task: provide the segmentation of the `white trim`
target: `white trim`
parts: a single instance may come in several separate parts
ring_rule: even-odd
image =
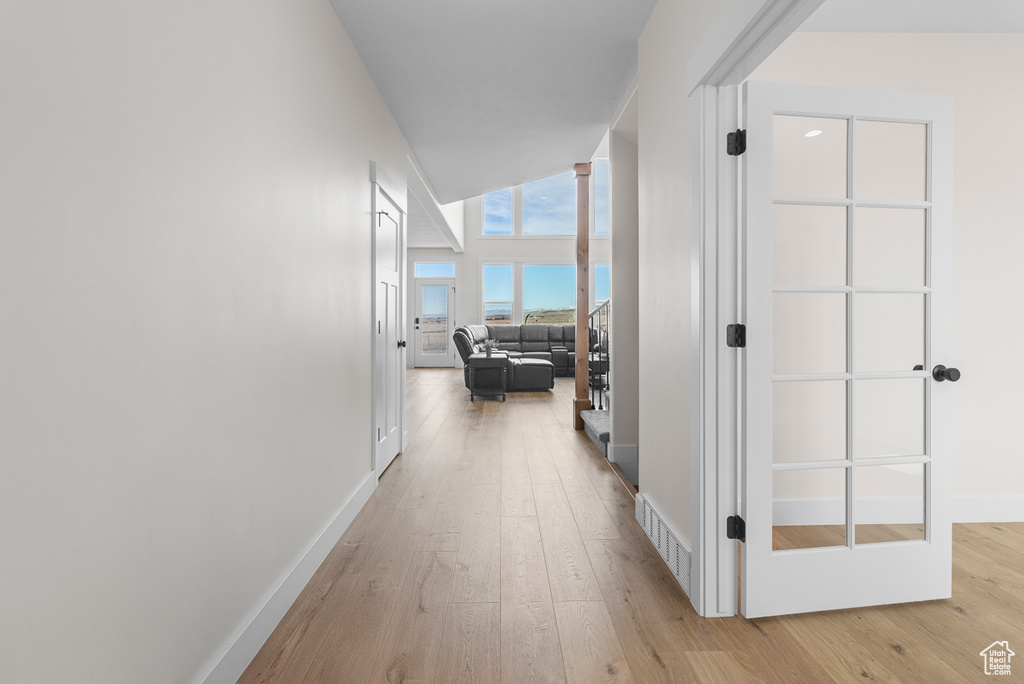
[[[845,499],[805,499],[803,500],[774,500],[772,506],[772,526],[815,525],[844,525],[847,519],[847,503]],[[858,518],[856,524],[921,524],[924,507],[923,498],[907,498],[861,499],[857,502]]]
[[[638,88],[638,81],[639,75],[636,74],[627,88],[615,112],[612,116],[610,121],[609,129],[612,130],[619,126],[622,118],[630,107],[637,94]]]
[[[376,161],[371,161],[371,183],[376,184],[401,211],[404,214],[408,214],[406,192],[402,190],[401,186],[394,182]]]
[[[1007,497],[953,497],[953,523],[989,523],[1024,522],[1024,496]],[[843,499],[821,499],[817,500],[778,500],[773,502],[773,525],[831,525],[844,524],[846,511]],[[919,523],[922,504],[921,498],[895,498],[862,501],[860,510],[863,515],[856,522],[865,524],[882,524]],[[864,508],[866,502],[869,506]]]
[[[300,554],[292,566],[275,588],[268,593],[252,617],[223,650],[216,663],[202,681],[206,684],[232,684],[237,681],[335,545],[373,493],[377,484],[376,474],[371,471],[355,491],[305,551]]]
[[[736,544],[726,538],[726,518],[738,512],[737,471],[736,392],[740,353],[726,346],[725,331],[728,324],[743,321],[737,307],[738,291],[736,186],[737,182],[737,161],[724,153],[724,135],[737,127],[737,87],[700,86],[691,97],[695,159],[701,169],[695,175],[694,196],[700,199],[694,205],[695,246],[699,259],[699,279],[693,289],[698,294],[695,327],[699,332],[699,372],[695,402],[697,416],[695,453],[694,512],[694,558],[691,596],[696,612],[705,617],[722,617],[737,614]]]
[[[636,496],[635,516],[655,548],[686,595],[690,596],[692,556],[690,547],[679,541],[679,536],[651,500],[644,493]]]
[[[687,63],[686,89],[689,95],[700,85],[738,85],[816,10],[825,0],[734,0],[729,6]]]
[[[440,209],[439,203],[410,157],[407,166],[407,190],[423,208],[428,217],[447,242],[450,248],[456,253],[460,254],[464,252],[464,248]]]
[[[737,450],[744,446],[736,441],[737,374],[743,374],[742,356],[724,346],[725,324],[744,321],[744,311],[737,310],[738,288],[736,261],[735,163],[725,163],[725,131],[736,129],[736,93],[721,87],[738,85],[820,5],[823,0],[734,0],[687,62],[686,91],[690,93],[693,175],[695,248],[697,255],[695,294],[700,311],[696,312],[699,378],[695,392],[699,392],[694,419],[697,425],[693,455],[694,489],[694,573],[691,596],[695,608],[703,617],[736,615],[736,544],[724,541],[725,518],[737,511],[738,502],[736,462]]]
[[[631,482],[635,485],[638,481],[638,464],[639,458],[638,445],[622,445],[608,444],[608,460],[613,463],[616,463]]]

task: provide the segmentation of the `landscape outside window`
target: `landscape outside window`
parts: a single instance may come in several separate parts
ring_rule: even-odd
[[[512,264],[488,264],[483,267],[484,314],[485,324],[511,324],[514,283]]]
[[[523,324],[554,324],[559,325],[575,323],[575,265],[535,265],[525,264],[523,268]]]
[[[423,285],[422,290],[422,318],[420,322],[422,341],[422,351],[426,354],[448,354],[448,287],[444,285]]]

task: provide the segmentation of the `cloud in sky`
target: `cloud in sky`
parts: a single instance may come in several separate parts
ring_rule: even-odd
[[[513,196],[512,188],[508,188],[484,195],[484,234],[513,234],[512,216]]]
[[[523,185],[523,233],[531,235],[574,235],[576,231],[576,189],[575,174],[571,171]]]

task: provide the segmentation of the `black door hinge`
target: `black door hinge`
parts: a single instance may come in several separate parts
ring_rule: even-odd
[[[746,344],[746,332],[744,324],[728,324],[727,329],[726,342],[728,347],[735,348],[745,348]]]
[[[746,149],[746,130],[739,129],[735,131],[727,134],[727,154],[730,156],[738,156],[744,153]]]
[[[727,538],[732,539],[737,539],[742,542],[745,542],[745,522],[739,515],[727,517]]]

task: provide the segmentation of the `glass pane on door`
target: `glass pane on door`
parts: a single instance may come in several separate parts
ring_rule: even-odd
[[[829,198],[834,199],[847,197],[847,134],[848,123],[846,119],[803,116],[775,115],[773,131],[773,193],[774,197],[797,198]]]
[[[846,519],[846,467],[790,470],[774,470],[772,480],[772,551],[782,551],[796,549],[842,546],[847,544]]]
[[[854,386],[854,458],[862,458],[924,456],[924,431],[925,425],[924,380],[915,378],[905,379],[878,379],[856,380]]]
[[[926,235],[926,213],[925,209],[858,207],[854,212],[854,285],[860,287],[921,287],[925,285]]]
[[[843,373],[847,368],[847,322],[846,295],[841,293],[806,293],[778,292],[774,294],[773,325],[774,374]]]
[[[422,290],[421,313],[422,354],[448,355],[448,285],[423,285]]]
[[[927,138],[927,126],[923,124],[858,120],[855,125],[854,150],[854,195],[857,200],[876,200],[910,202],[926,200]]]
[[[858,373],[888,371],[909,371],[924,363],[925,315],[925,296],[920,294],[874,293],[856,293],[854,297],[854,371]]]
[[[773,463],[787,463],[846,459],[847,450],[847,383],[843,381],[814,381],[810,382],[778,382],[773,385],[772,438]]]
[[[925,464],[921,463],[861,466],[854,469],[853,492],[854,498],[855,544],[870,544],[894,541],[921,540],[925,538]]]
[[[780,286],[841,286],[847,283],[847,208],[839,206],[787,205],[778,203],[773,210],[773,270],[774,284]]]

